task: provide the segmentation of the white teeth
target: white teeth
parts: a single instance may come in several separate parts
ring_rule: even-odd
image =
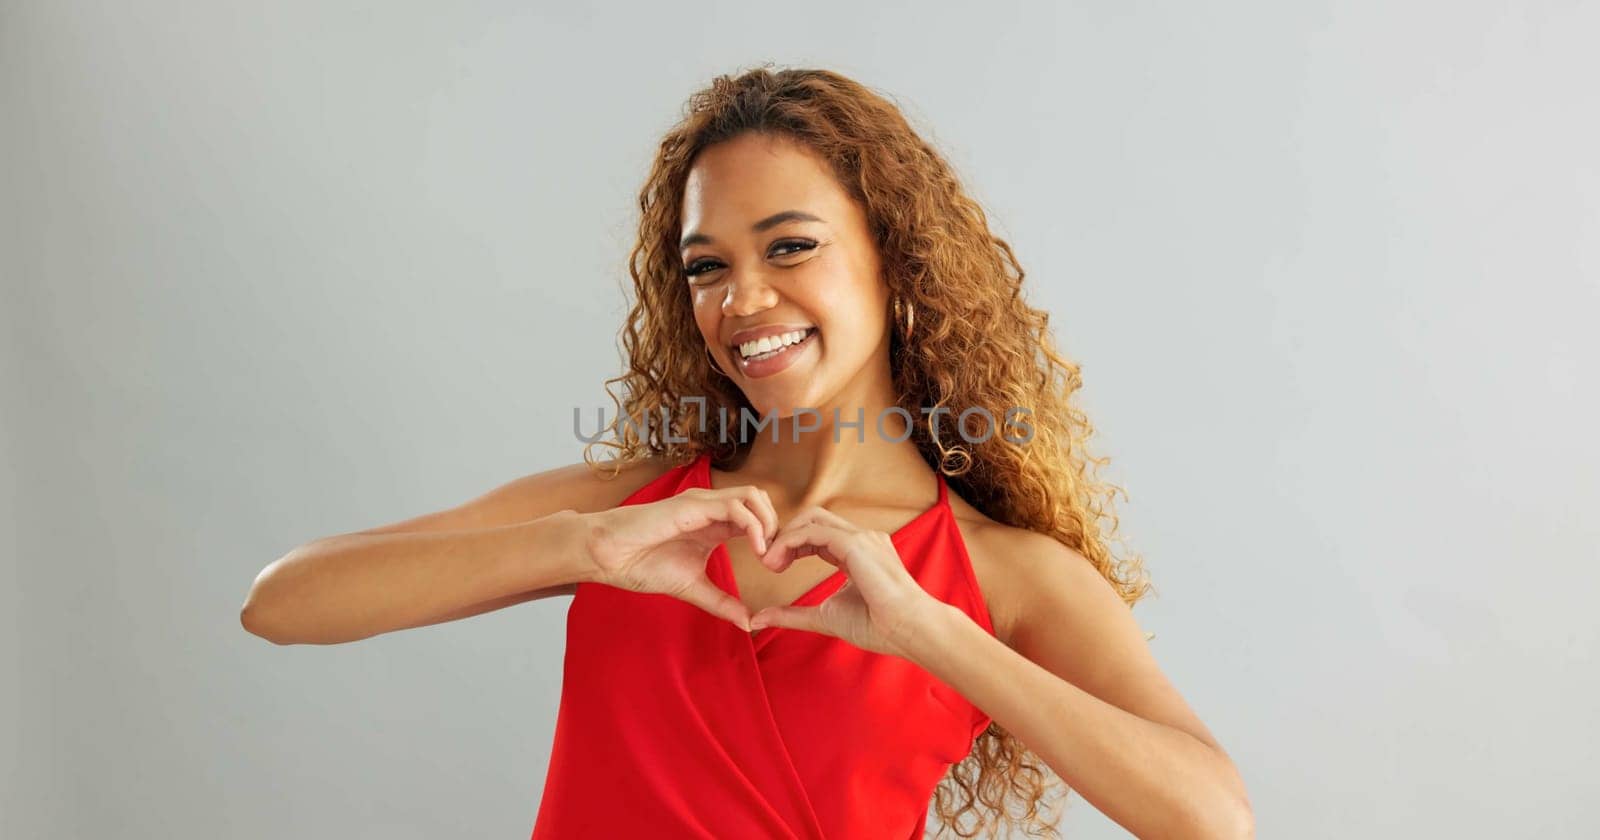
[[[765,353],[797,343],[807,336],[809,329],[804,329],[762,338],[741,344],[738,347],[741,356],[747,359],[753,356]]]

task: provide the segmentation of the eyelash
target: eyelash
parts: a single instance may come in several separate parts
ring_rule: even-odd
[[[777,256],[790,256],[817,248],[818,242],[807,239],[786,239],[775,243],[773,247],[792,246],[797,246],[797,250],[792,251]],[[716,260],[702,259],[693,262],[684,268],[686,276],[691,280],[712,269],[705,267],[709,263],[715,266]]]

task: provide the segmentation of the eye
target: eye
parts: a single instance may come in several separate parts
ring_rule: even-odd
[[[688,277],[693,278],[707,271],[716,266],[716,261],[712,260],[698,260],[685,267],[684,271]]]
[[[805,239],[790,239],[774,243],[773,249],[789,248],[792,247],[796,249],[779,255],[789,255],[803,251],[814,249],[817,245],[817,241]]]
[[[786,239],[774,243],[769,251],[769,256],[791,256],[798,253],[815,249],[818,244],[815,240],[805,239]],[[684,268],[685,275],[692,280],[715,269],[721,265],[719,261],[707,258],[692,262]]]

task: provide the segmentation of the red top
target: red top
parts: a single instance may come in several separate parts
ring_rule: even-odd
[[[580,583],[568,608],[562,691],[550,762],[532,838],[538,840],[600,837],[703,838],[793,838],[797,840],[921,840],[933,790],[952,764],[965,758],[990,719],[951,688],[909,660],[863,650],[829,635],[774,626],[751,633],[670,595],[637,593],[597,583]],[[961,609],[992,636],[993,627],[939,474],[937,503],[891,535],[908,571],[929,594]],[[621,502],[625,505],[657,501],[692,487],[710,488],[710,455],[706,454],[668,471]],[[726,548],[720,544],[708,555],[707,574],[720,588],[739,597]],[[794,601],[794,605],[816,605],[838,590],[848,579],[840,569]]]

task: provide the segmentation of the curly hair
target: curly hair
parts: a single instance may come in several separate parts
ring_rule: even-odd
[[[1111,549],[1118,525],[1111,503],[1122,488],[1097,480],[1094,473],[1110,459],[1091,457],[1085,445],[1095,429],[1071,398],[1081,386],[1080,368],[1057,351],[1048,328],[1049,314],[1028,305],[1023,296],[1023,270],[1008,243],[990,232],[983,209],[967,195],[949,164],[916,133],[891,99],[835,72],[817,69],[772,70],[766,64],[736,75],[721,75],[688,99],[682,118],[662,139],[639,197],[639,235],[628,261],[635,299],[621,334],[627,372],[604,383],[618,413],[583,455],[593,468],[601,466],[588,451],[597,444],[618,450],[606,463],[618,468],[651,457],[682,465],[709,451],[720,469],[742,460],[748,445],[702,428],[705,415],[724,409],[736,418],[751,405],[734,383],[711,365],[696,327],[677,252],[682,198],[692,163],[702,149],[750,131],[799,141],[826,161],[844,189],[864,208],[889,291],[913,306],[915,329],[909,338],[893,330],[890,348],[898,404],[919,421],[910,436],[926,459],[966,501],[997,522],[1050,535],[1092,562],[1130,608],[1151,588],[1138,556],[1117,558]],[[1043,803],[1058,777],[1014,736],[992,723],[940,783],[933,799],[941,826],[964,838],[1005,825],[1038,836],[1060,836]],[[992,418],[1015,406],[1027,407],[1033,435],[1024,446],[978,430],[954,442],[941,439],[936,424],[938,406],[984,407]],[[662,422],[639,424],[636,418],[660,414]],[[977,821],[969,829],[960,825],[966,815]],[[704,409],[685,399],[705,397]]]

